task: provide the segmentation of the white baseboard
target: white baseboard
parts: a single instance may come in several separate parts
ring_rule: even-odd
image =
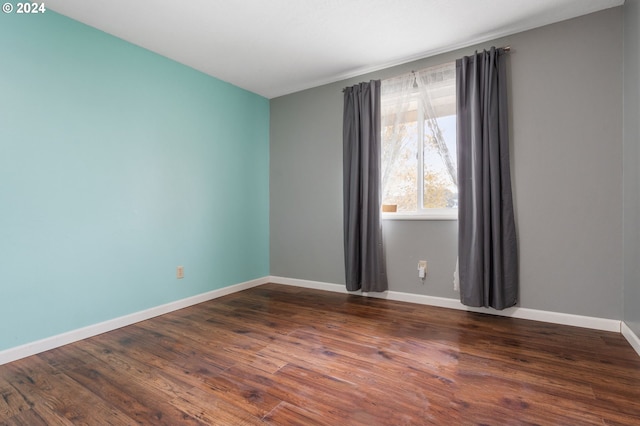
[[[0,365],[4,364],[42,352],[87,338],[123,327],[164,314],[247,289],[270,282],[268,276],[225,287],[141,311],[85,327],[5,350],[0,351]]]
[[[378,293],[348,292],[344,285],[272,276],[268,279],[274,283],[344,293],[346,293],[413,303],[496,315],[579,327],[621,333],[621,321],[609,319],[554,312],[518,307],[509,308],[501,311],[489,308],[476,308],[463,305],[459,300],[447,298],[422,295],[393,291]]]
[[[640,338],[629,328],[625,322],[622,322],[621,328],[621,332],[626,339],[637,353],[640,355]]]
[[[113,330],[177,310],[230,294],[271,282],[272,283],[350,294],[387,299],[412,303],[505,316],[614,332],[621,332],[640,356],[640,339],[622,321],[516,307],[500,311],[492,309],[467,307],[455,299],[413,294],[393,291],[378,293],[348,292],[345,285],[273,276],[269,276],[233,285],[113,319],[5,350],[0,352],[0,365]]]

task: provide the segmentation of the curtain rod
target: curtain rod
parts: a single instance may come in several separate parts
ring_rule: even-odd
[[[508,45],[495,49],[497,50],[501,49],[502,50],[506,53],[509,53],[511,49],[511,46],[509,45]],[[415,74],[416,71],[414,70],[409,71],[414,74]]]
[[[499,48],[496,48],[496,50],[500,50],[500,49],[504,51],[505,53],[509,53],[511,49],[511,46],[509,45],[504,46]],[[415,70],[411,70],[410,72],[415,74],[416,71]]]
[[[496,50],[501,49],[506,53],[510,53],[511,49],[511,46],[509,45],[507,45],[500,48],[496,48],[498,49]],[[415,74],[415,70],[411,70],[410,72],[414,74]],[[345,89],[343,89],[342,92],[345,92]]]

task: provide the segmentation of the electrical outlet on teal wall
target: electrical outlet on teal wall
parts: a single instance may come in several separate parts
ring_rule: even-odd
[[[269,100],[223,82],[148,51],[47,10],[43,15],[3,14],[0,19],[0,260],[3,269],[0,284],[0,351],[219,288],[269,275],[268,231]],[[188,265],[188,279],[175,280],[175,266]]]

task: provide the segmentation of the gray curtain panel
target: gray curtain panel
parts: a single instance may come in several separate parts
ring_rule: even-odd
[[[518,298],[518,264],[516,230],[512,198],[509,151],[505,53],[502,49],[492,49],[456,60],[457,96],[457,138],[459,201],[459,270],[461,302],[465,305],[479,307],[492,307],[499,310],[515,305]]]
[[[388,289],[384,251],[382,239],[380,174],[381,170],[380,83],[380,80],[372,81],[345,88],[344,93],[343,138],[344,244],[346,287],[348,291],[381,292]]]

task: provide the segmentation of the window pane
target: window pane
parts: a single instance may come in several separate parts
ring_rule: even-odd
[[[396,204],[398,212],[417,212],[418,200],[417,202],[418,165],[416,156],[418,137],[418,129],[416,120],[393,126],[387,126],[383,128],[382,153],[382,184],[383,192],[382,196],[383,204]]]
[[[423,208],[457,208],[458,204],[456,147],[456,118],[454,114],[430,120],[425,118],[424,127],[423,164]]]
[[[405,74],[382,81],[381,111],[382,115],[382,203],[398,206],[396,211],[429,214],[432,209],[457,208],[456,125],[456,113],[455,62]],[[395,211],[390,209],[383,206],[383,211]]]

